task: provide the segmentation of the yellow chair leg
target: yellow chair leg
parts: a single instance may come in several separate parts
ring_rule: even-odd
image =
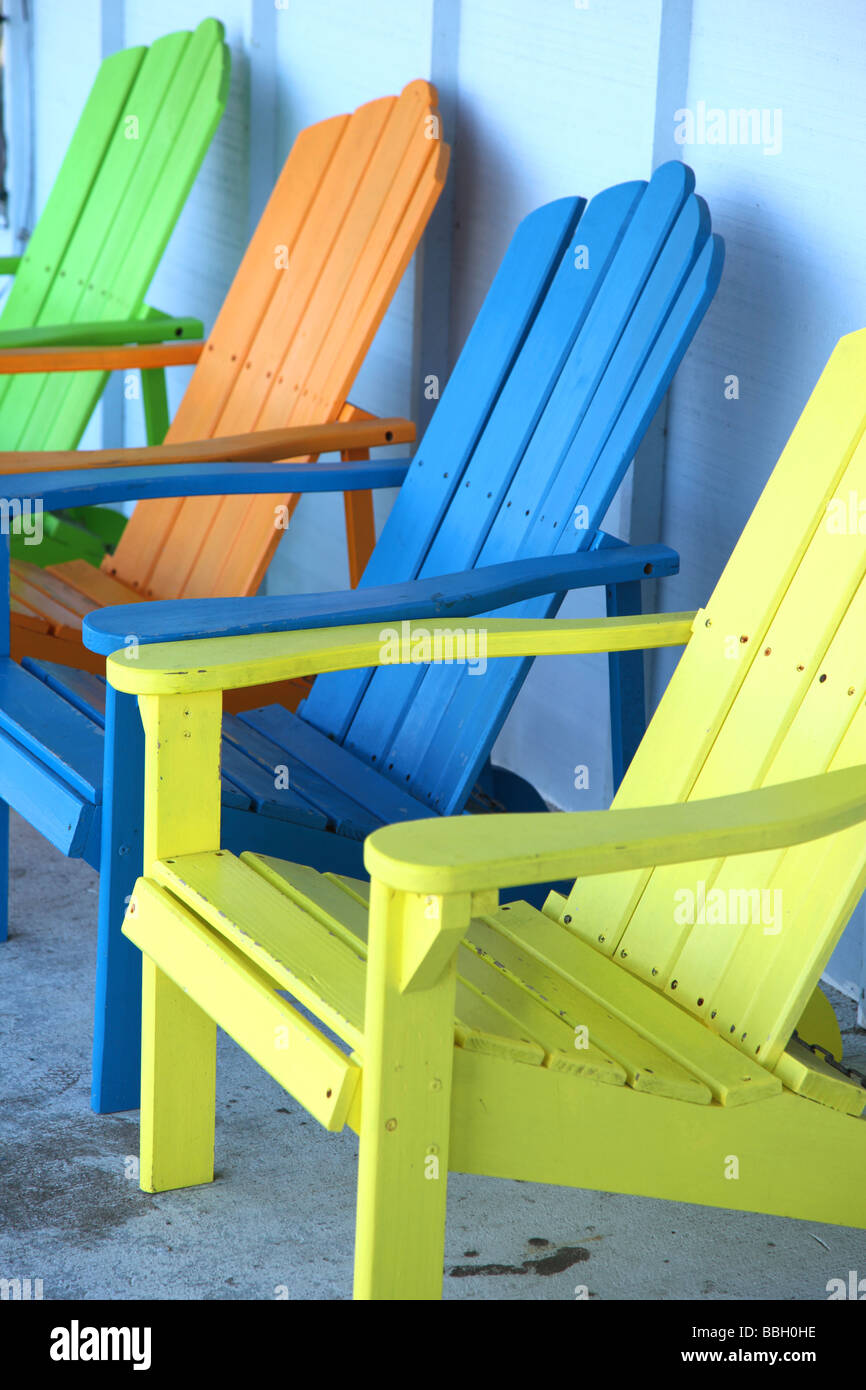
[[[468,896],[456,901],[394,892],[372,883],[366,1009],[367,1026],[363,1075],[355,1262],[355,1297],[361,1299],[438,1299],[441,1295],[444,1248],[453,1054],[453,1026],[456,971],[454,949],[437,952],[437,946],[456,910],[468,924]],[[426,974],[417,962],[430,961]]]
[[[143,962],[142,1080],[140,1158],[140,1181],[142,1189],[153,1192],[211,1182],[213,1177],[215,1102],[216,1024],[146,956]]]

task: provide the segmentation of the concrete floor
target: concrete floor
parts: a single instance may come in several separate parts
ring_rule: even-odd
[[[227,1038],[220,1038],[217,1127],[217,1181],[207,1188],[150,1196],[141,1193],[135,1179],[137,1113],[98,1117],[89,1110],[91,1003],[96,941],[97,877],[85,864],[67,861],[16,817],[12,833],[12,935],[0,952],[2,1149],[0,1156],[0,1278],[42,1279],[44,1299],[348,1299],[351,1287],[357,1141],[351,1132],[329,1136]],[[677,1204],[455,1175],[450,1178],[444,1293],[447,1299],[572,1300],[579,1285],[600,1300],[826,1299],[826,1281],[854,1270],[866,1277],[866,1233],[809,1223],[714,1211]],[[836,996],[848,1025],[846,1056],[866,1067],[866,1035],[852,1032],[854,1006]]]

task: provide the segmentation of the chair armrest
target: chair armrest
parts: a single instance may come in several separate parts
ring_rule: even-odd
[[[40,500],[44,506],[55,509],[151,498],[314,492],[349,491],[401,487],[410,463],[403,460],[365,460],[336,464],[294,463],[222,463],[105,469],[48,474],[19,474],[4,480],[2,490],[6,502],[28,498]]]
[[[419,658],[416,653],[431,636],[431,628],[423,623],[402,622],[400,632],[377,623],[342,627],[158,644],[111,655],[107,662],[107,678],[114,687],[127,693],[157,695],[225,690],[283,681],[314,674],[395,664],[429,664],[436,655]],[[486,619],[474,630],[483,640],[488,658],[624,651],[685,644],[689,639],[697,616],[694,612],[578,620]],[[440,636],[467,633],[466,629],[439,628]]]
[[[375,831],[365,842],[364,861],[370,875],[397,890],[434,895],[468,891],[474,892],[784,848],[835,833],[866,819],[866,767],[858,766],[756,790],[672,805],[623,810],[455,817],[397,824]]]
[[[305,425],[202,440],[112,450],[0,451],[0,475],[37,474],[76,470],[149,468],[176,464],[207,465],[214,463],[273,462],[347,449],[358,449],[412,441],[415,434],[414,424],[404,419],[387,418]]]
[[[677,573],[678,554],[663,545],[624,546],[568,555],[517,560],[464,572],[382,586],[330,593],[154,602],[94,610],[84,621],[84,641],[87,648],[107,655],[123,646],[128,635],[134,632],[140,644],[259,634],[282,631],[428,618],[454,619],[483,613],[540,595]]]
[[[144,370],[170,366],[193,365],[200,359],[204,344],[200,342],[111,347],[69,347],[9,348],[0,350],[0,375],[56,372],[93,371],[101,372],[139,368]]]
[[[175,339],[201,339],[205,333],[202,320],[187,317],[179,318],[156,313],[154,317],[72,323],[59,325],[39,325],[0,332],[0,349],[45,348],[54,346],[103,347],[131,344],[153,344]]]

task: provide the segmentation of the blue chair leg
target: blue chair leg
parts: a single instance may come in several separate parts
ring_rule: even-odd
[[[9,534],[0,534],[0,655],[5,656],[9,655],[11,648],[10,567]],[[5,801],[0,801],[0,943],[8,940],[9,896],[9,807]]]
[[[645,731],[646,717],[644,674],[644,652],[637,651],[609,654],[609,667],[611,742],[614,792],[617,790]],[[640,580],[606,586],[607,616],[612,617],[639,615],[642,611]]]
[[[138,1108],[140,1096],[141,953],[121,932],[124,913],[135,882],[142,870],[142,832],[144,789],[144,736],[135,697],[118,693],[109,686],[106,713],[99,912],[91,1105],[99,1113]]]
[[[0,943],[8,940],[9,898],[9,807],[5,801],[0,801]]]

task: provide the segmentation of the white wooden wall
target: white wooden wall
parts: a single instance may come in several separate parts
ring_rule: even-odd
[[[837,337],[866,323],[866,110],[863,93],[866,10],[858,0],[604,0],[273,0],[34,0],[36,206],[45,197],[100,54],[218,13],[226,26],[234,60],[229,108],[153,285],[153,304],[212,320],[276,170],[300,127],[424,76],[439,83],[454,148],[453,181],[424,263],[410,269],[359,378],[353,398],[369,408],[398,414],[417,410],[422,377],[453,362],[517,222],[541,201],[576,192],[588,196],[616,181],[646,176],[667,157],[691,163],[728,250],[722,285],[610,516],[608,527],[631,540],[662,540],[681,551],[683,572],[650,597],[659,607],[692,608],[704,603]],[[606,805],[610,795],[606,662],[600,659],[538,661],[497,744],[496,759],[531,778],[549,800],[567,809]],[[270,592],[328,589],[347,582],[341,499],[303,501],[267,579]],[[768,155],[760,145],[676,144],[676,110],[709,107],[781,110],[782,148]],[[864,980],[863,931],[859,922],[833,963],[833,977],[856,993]],[[137,405],[118,409],[117,390],[103,410],[103,437],[140,439]],[[653,699],[662,691],[676,657],[664,653],[649,663]],[[598,595],[568,599],[565,614],[599,613]],[[574,768],[589,766],[590,788],[574,790]],[[739,399],[725,399],[725,377],[739,380]],[[184,377],[177,372],[172,389],[176,400]],[[390,499],[377,501],[381,521]]]

